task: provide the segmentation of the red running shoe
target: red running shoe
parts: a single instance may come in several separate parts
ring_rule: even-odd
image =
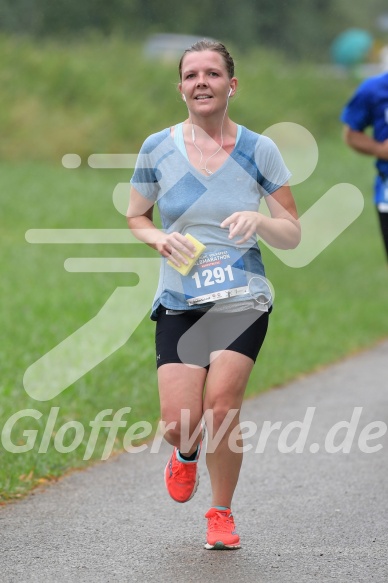
[[[211,508],[204,517],[208,519],[207,536],[207,542],[204,547],[209,550],[231,550],[240,548],[240,539],[238,534],[236,533],[234,519],[230,509],[224,510],[220,510],[216,508]]]
[[[198,463],[202,442],[198,446],[198,448],[195,461],[180,461],[178,457],[178,451],[175,447],[170,459],[166,466],[164,474],[166,487],[171,498],[177,502],[182,503],[189,501],[194,495],[197,489],[199,481]]]

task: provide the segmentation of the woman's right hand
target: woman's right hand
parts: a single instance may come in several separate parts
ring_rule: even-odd
[[[128,225],[134,236],[158,251],[163,257],[167,258],[175,265],[179,267],[183,264],[187,265],[189,263],[187,259],[183,254],[187,255],[189,258],[193,258],[195,253],[195,247],[187,238],[178,232],[166,233],[158,229],[153,222],[153,204],[139,193],[135,188],[131,187],[129,207],[127,213],[127,219]]]
[[[179,267],[183,264],[187,265],[189,263],[185,255],[190,258],[194,258],[195,249],[194,245],[184,236],[178,232],[166,233],[160,231],[155,246],[156,250],[164,257],[169,259],[173,264]]]

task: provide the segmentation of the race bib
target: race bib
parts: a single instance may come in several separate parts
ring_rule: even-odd
[[[375,201],[377,205],[382,204],[387,204],[388,202],[388,180],[387,178],[379,180],[376,184],[375,191]]]
[[[243,295],[249,293],[246,274],[244,268],[244,264],[242,256],[239,250],[231,248],[223,250],[203,253],[196,263],[194,267],[186,277],[182,277],[183,287],[187,303],[193,305],[209,302],[214,302],[218,300],[232,297],[236,295]]]

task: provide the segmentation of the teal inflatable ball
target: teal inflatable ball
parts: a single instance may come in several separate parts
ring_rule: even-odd
[[[362,29],[348,29],[339,35],[334,41],[331,47],[331,53],[332,59],[336,64],[348,67],[364,62],[373,44],[373,38],[370,33]]]

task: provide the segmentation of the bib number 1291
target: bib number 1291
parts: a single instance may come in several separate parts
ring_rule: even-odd
[[[219,266],[212,269],[205,269],[201,272],[196,271],[192,276],[192,278],[194,281],[197,289],[201,289],[202,287],[206,287],[211,286],[215,284],[221,284],[225,282],[227,277],[230,282],[234,281],[234,279],[231,265],[227,265],[226,267],[221,267]]]

